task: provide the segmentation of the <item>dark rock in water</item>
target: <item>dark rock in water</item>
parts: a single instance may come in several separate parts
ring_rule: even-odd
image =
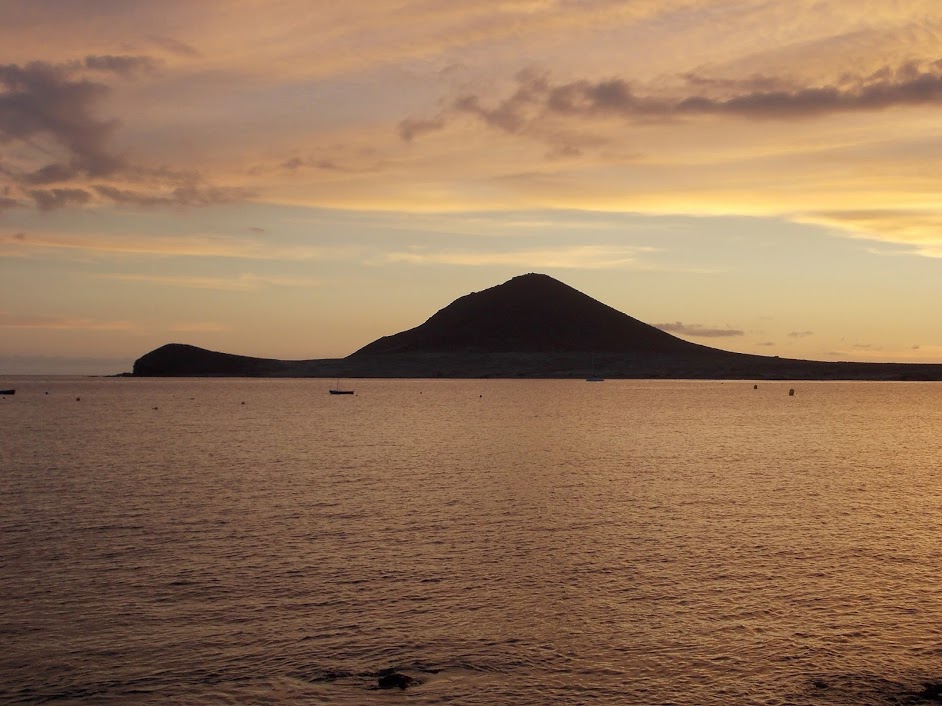
[[[942,703],[942,682],[928,682],[923,685],[923,690],[918,695],[919,699],[933,701]]]
[[[383,689],[392,689],[394,688],[405,689],[418,683],[416,679],[397,672],[393,672],[381,675],[378,680],[378,688]]]

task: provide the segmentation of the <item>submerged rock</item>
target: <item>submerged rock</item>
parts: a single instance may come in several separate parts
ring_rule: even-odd
[[[380,676],[377,685],[379,689],[391,689],[395,688],[404,689],[419,683],[416,679],[397,672],[390,672]]]
[[[923,690],[918,695],[919,699],[938,702],[942,702],[942,682],[928,682],[923,684]]]

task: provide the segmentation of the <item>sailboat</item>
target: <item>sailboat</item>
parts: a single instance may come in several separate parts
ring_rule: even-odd
[[[592,368],[595,372],[586,376],[585,380],[588,382],[600,382],[604,381],[604,377],[598,374],[597,370],[596,361],[596,357],[594,353],[592,356]]]
[[[344,389],[340,388],[339,382],[339,378],[335,381],[335,386],[329,390],[329,394],[334,395],[353,395],[355,390],[349,389]]]

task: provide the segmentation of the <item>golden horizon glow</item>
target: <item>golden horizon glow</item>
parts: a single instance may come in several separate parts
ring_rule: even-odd
[[[0,252],[7,321],[49,322],[60,338],[40,337],[41,327],[0,325],[16,333],[0,344],[0,374],[5,356],[54,356],[56,352],[131,359],[162,343],[174,324],[193,329],[194,344],[269,357],[311,358],[344,355],[374,338],[410,326],[462,294],[531,270],[544,270],[643,321],[684,321],[684,331],[741,330],[721,340],[734,350],[797,357],[942,361],[942,331],[937,331],[931,303],[942,294],[942,170],[937,166],[942,142],[942,9],[933,1],[618,0],[466,2],[379,0],[366,6],[303,0],[224,0],[76,4],[53,0],[16,0],[3,8],[0,78]]]

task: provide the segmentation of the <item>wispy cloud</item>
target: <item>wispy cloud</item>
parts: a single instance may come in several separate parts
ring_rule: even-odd
[[[859,237],[908,246],[908,250],[873,250],[874,254],[892,255],[917,253],[928,257],[942,257],[942,212],[925,208],[915,209],[899,208],[895,209],[860,209],[825,211],[802,214],[795,217],[797,221],[828,226]]]
[[[155,331],[209,333],[224,332],[232,329],[231,325],[215,322],[192,322],[178,321],[167,324],[156,322],[132,322],[124,320],[106,320],[87,317],[34,314],[20,314],[0,310],[0,329],[23,329],[89,332],[120,332],[136,334],[151,333]]]
[[[156,236],[129,234],[115,235],[35,233],[0,234],[0,255],[25,257],[54,252],[82,252],[91,254],[190,257],[209,257],[264,260],[334,260],[352,256],[360,248],[273,243],[263,238],[231,237],[217,235],[195,234],[184,236]]]
[[[444,129],[447,123],[444,115],[439,115],[431,118],[408,118],[400,122],[398,129],[400,137],[405,141],[410,142],[418,136]]]
[[[529,268],[600,269],[614,269],[627,267],[650,268],[654,266],[640,262],[643,255],[656,251],[652,248],[586,245],[554,248],[539,248],[497,252],[462,250],[434,251],[418,250],[391,253],[385,256],[385,261],[414,264],[439,264],[473,266],[507,266]]]
[[[192,46],[175,38],[158,35],[149,35],[144,39],[149,43],[163,50],[175,55],[190,58],[199,56],[199,52]]]
[[[252,292],[273,287],[298,288],[308,288],[321,286],[321,281],[313,278],[298,278],[279,276],[266,276],[244,273],[231,277],[217,277],[170,275],[110,273],[99,275],[100,278],[121,281],[146,283],[174,287],[228,291]]]
[[[839,360],[863,360],[878,362],[942,363],[942,345],[928,345],[904,347],[877,346],[866,344],[854,344],[849,347],[835,350],[829,352],[829,357]]]
[[[179,322],[173,323],[166,327],[166,330],[173,332],[190,333],[218,333],[231,331],[233,326],[216,322]]]
[[[137,326],[129,321],[111,321],[80,317],[69,317],[50,315],[29,315],[0,311],[0,328],[29,329],[79,330],[84,331],[133,331]]]
[[[159,63],[153,58],[146,56],[108,55],[89,55],[80,63],[75,64],[91,70],[113,73],[125,77],[129,77],[139,72],[147,72],[155,70]]]
[[[814,332],[810,330],[804,330],[800,331],[790,331],[787,335],[792,338],[806,338],[814,335]]]
[[[709,338],[734,337],[745,335],[742,330],[730,328],[715,328],[703,326],[699,324],[685,324],[682,322],[678,321],[669,323],[658,323],[653,325],[663,331],[684,336]]]
[[[26,192],[34,201],[42,212],[73,205],[83,205],[92,200],[92,195],[84,189],[66,188],[56,188],[52,189],[32,189]]]
[[[255,191],[241,187],[224,187],[212,186],[196,183],[190,183],[163,190],[142,191],[118,188],[106,185],[92,185],[94,191],[118,204],[149,207],[154,206],[204,206],[224,204],[246,200],[255,195]]]
[[[4,196],[0,196],[0,213],[6,210],[10,210],[14,208],[18,208],[24,205],[20,200]]]

